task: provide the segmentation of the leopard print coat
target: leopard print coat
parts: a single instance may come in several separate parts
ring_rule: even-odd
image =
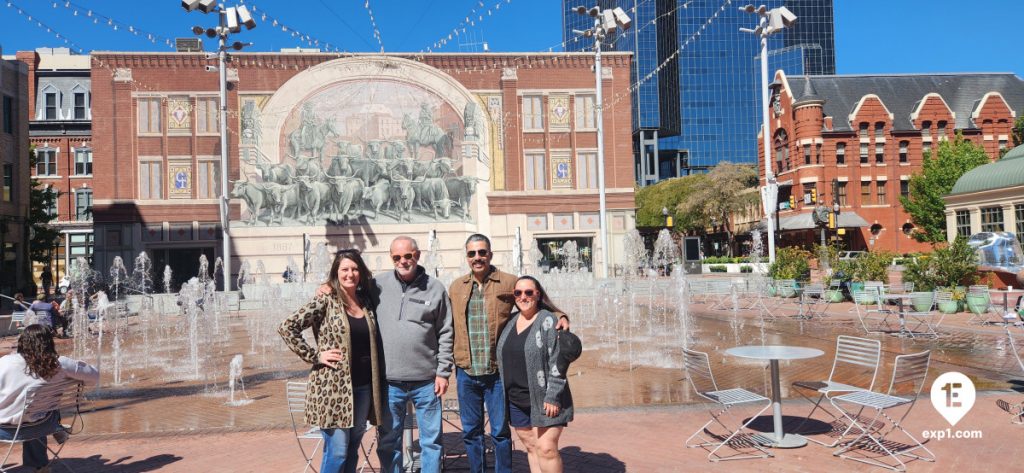
[[[348,321],[344,304],[329,295],[319,294],[283,321],[278,330],[288,347],[302,359],[313,365],[309,375],[306,396],[305,420],[310,425],[322,428],[351,428],[353,424],[353,389],[349,363],[347,357],[351,350]],[[383,394],[386,385],[383,379],[383,357],[375,314],[369,307],[365,312],[370,332],[373,398],[369,416],[370,423],[376,425],[382,417],[382,409],[386,398]],[[319,347],[338,347],[345,358],[333,369],[318,362]],[[303,338],[302,331],[311,327],[317,347],[311,347]]]

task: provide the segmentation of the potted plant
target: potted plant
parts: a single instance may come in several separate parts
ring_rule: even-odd
[[[983,293],[967,294],[964,299],[968,310],[974,314],[979,315],[987,311],[990,304],[990,296],[988,292]]]
[[[939,303],[938,306],[939,311],[946,314],[951,314],[959,312],[961,309],[965,294],[962,287],[952,287],[945,289],[952,293],[952,297],[950,301],[944,301]]]
[[[778,250],[775,261],[769,268],[769,276],[774,280],[788,280],[805,281],[809,279],[809,261],[811,258],[811,254],[804,250],[794,247],[785,247]],[[778,295],[782,297],[794,297],[798,294],[795,286],[783,286],[778,288]]]

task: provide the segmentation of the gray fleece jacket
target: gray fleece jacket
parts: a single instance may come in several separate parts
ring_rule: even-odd
[[[428,275],[422,267],[417,267],[417,277],[410,283],[404,283],[393,270],[374,277],[379,301],[376,312],[384,349],[387,381],[420,381],[433,380],[435,376],[446,378],[450,376],[453,364],[453,333],[451,303],[443,284]]]

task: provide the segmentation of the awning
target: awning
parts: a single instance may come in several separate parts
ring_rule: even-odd
[[[819,228],[813,222],[812,211],[800,214],[782,217],[779,220],[779,230],[802,230]],[[844,211],[839,214],[838,227],[843,228],[868,227],[868,222],[854,212],[848,211]]]

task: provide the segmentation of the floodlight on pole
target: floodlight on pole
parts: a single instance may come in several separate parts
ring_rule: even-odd
[[[228,49],[239,51],[252,43],[235,42],[228,46],[229,34],[240,32],[243,24],[249,31],[257,26],[250,12],[244,5],[235,7],[220,6],[218,11],[216,0],[182,0],[182,7],[188,12],[196,10],[206,13],[217,11],[219,20],[217,27],[204,29],[199,26],[192,27],[192,32],[197,35],[206,35],[211,38],[219,37],[218,49],[215,55],[207,54],[206,59],[218,58],[217,66],[207,65],[206,70],[219,72],[219,100],[220,156],[220,187],[219,212],[222,235],[223,291],[230,291],[232,278],[231,267],[231,248],[228,182],[229,165],[228,159],[227,108],[227,67]]]
[[[594,18],[594,26],[587,30],[573,32],[588,38],[593,37],[595,57],[594,69],[595,75],[595,116],[597,128],[597,157],[599,200],[599,221],[600,243],[602,251],[602,277],[609,277],[609,263],[610,253],[608,244],[605,172],[603,106],[603,71],[601,63],[601,48],[603,40],[617,29],[626,30],[632,26],[632,19],[620,8],[609,10],[603,10],[598,6],[588,8],[580,6],[575,8],[576,13],[589,16]]]

